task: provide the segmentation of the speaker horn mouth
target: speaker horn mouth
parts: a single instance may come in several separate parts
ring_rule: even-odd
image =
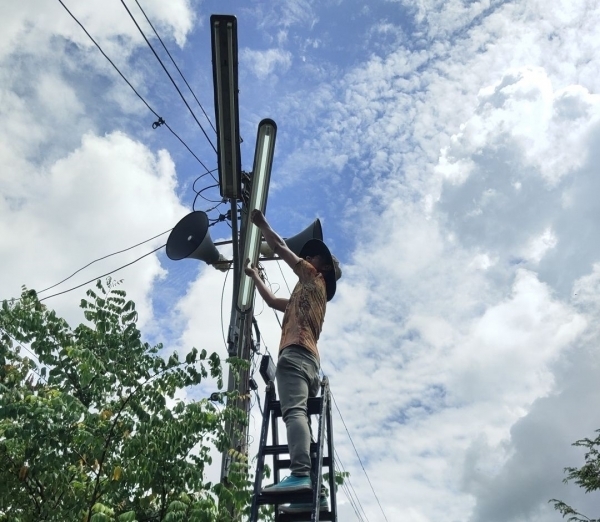
[[[187,258],[193,258],[198,259],[210,264],[220,261],[220,254],[212,242],[208,231],[209,225],[208,216],[203,211],[194,211],[183,218],[179,221],[171,232],[167,241],[166,250],[166,254],[170,259],[175,261]]]

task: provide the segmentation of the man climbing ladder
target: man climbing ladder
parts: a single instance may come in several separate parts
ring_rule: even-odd
[[[336,291],[336,282],[341,276],[339,264],[323,241],[310,239],[302,248],[299,256],[290,250],[284,241],[270,226],[260,210],[252,210],[251,220],[261,231],[267,243],[281,259],[291,267],[299,279],[289,299],[276,297],[260,278],[257,268],[246,262],[245,273],[254,280],[258,292],[269,306],[284,313],[276,374],[277,387],[283,419],[286,427],[291,465],[291,474],[280,482],[264,488],[262,492],[272,494],[308,491],[312,490],[310,447],[310,433],[307,411],[307,398],[316,396],[320,387],[319,374],[320,361],[317,343],[323,325],[327,302],[332,299]],[[282,512],[293,513],[311,510],[311,505],[304,503],[291,503],[280,508]],[[323,509],[327,501],[323,496],[321,500]]]

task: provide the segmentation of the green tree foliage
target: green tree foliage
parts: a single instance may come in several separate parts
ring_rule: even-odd
[[[600,435],[593,439],[586,438],[577,441],[572,445],[587,448],[585,456],[585,464],[580,468],[568,467],[564,469],[567,475],[563,482],[575,481],[576,484],[584,489],[586,493],[592,492],[600,489]],[[554,508],[560,512],[569,522],[600,522],[600,518],[590,518],[580,513],[565,503],[553,498],[550,502],[554,503]],[[596,433],[600,433],[599,429]]]
[[[161,356],[162,345],[152,346],[142,341],[136,322],[135,305],[109,281],[106,285],[99,282],[80,303],[89,324],[81,324],[74,329],[38,300],[35,292],[24,290],[20,300],[11,303],[4,301],[0,313],[0,522],[59,521],[95,522],[114,521],[210,521],[231,519],[227,513],[219,513],[216,498],[223,497],[238,510],[246,509],[249,500],[248,475],[242,461],[231,474],[229,488],[207,483],[204,477],[205,468],[211,463],[210,450],[228,447],[224,427],[226,420],[239,419],[240,412],[216,406],[208,400],[182,401],[177,393],[197,385],[209,376],[222,387],[221,363],[217,354],[193,349],[181,360],[175,352],[167,360]]]

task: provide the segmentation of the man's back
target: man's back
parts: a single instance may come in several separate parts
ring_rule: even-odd
[[[322,275],[308,262],[302,259],[294,266],[294,271],[299,278],[298,282],[291,295],[283,319],[280,350],[293,344],[304,347],[319,359],[317,344],[322,328],[325,315],[327,300],[325,282]]]

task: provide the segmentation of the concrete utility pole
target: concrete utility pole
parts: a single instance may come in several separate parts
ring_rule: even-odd
[[[238,90],[238,67],[237,24],[236,17],[229,15],[212,15],[211,20],[211,36],[219,179],[221,197],[230,202],[233,262],[226,260],[213,243],[209,233],[209,219],[203,211],[193,211],[178,222],[169,236],[166,247],[167,256],[173,260],[192,258],[211,264],[220,270],[227,271],[230,265],[233,272],[233,291],[231,313],[227,342],[228,355],[250,363],[252,340],[254,281],[244,273],[244,263],[247,258],[252,265],[257,265],[260,251],[261,232],[250,220],[250,212],[255,208],[265,213],[277,130],[276,122],[265,118],[259,123],[252,172],[248,174],[241,171]],[[237,457],[231,451],[247,456],[247,421],[250,411],[250,389],[249,370],[234,371],[230,364],[228,380],[228,392],[238,392],[233,406],[245,412],[245,421],[230,423],[226,428],[231,446],[222,455],[221,482],[227,483],[233,459]],[[238,515],[232,512],[234,519]]]
[[[212,15],[211,20],[211,39],[216,121],[219,180],[221,196],[231,201],[231,212],[233,261],[233,291],[230,323],[227,342],[229,355],[250,362],[253,312],[254,282],[243,272],[246,258],[255,266],[258,261],[261,237],[260,230],[250,222],[250,213],[254,208],[265,212],[277,129],[275,122],[268,119],[262,120],[258,127],[253,169],[248,177],[241,172],[239,121],[237,23],[236,17],[228,15]],[[228,392],[237,391],[239,397],[233,405],[246,413],[247,420],[250,410],[249,370],[235,371],[230,367],[228,381]],[[227,428],[231,443],[230,449],[247,456],[247,422],[230,424]],[[222,456],[221,480],[226,483],[234,456],[227,450]],[[241,224],[238,230],[238,206],[241,202]]]

